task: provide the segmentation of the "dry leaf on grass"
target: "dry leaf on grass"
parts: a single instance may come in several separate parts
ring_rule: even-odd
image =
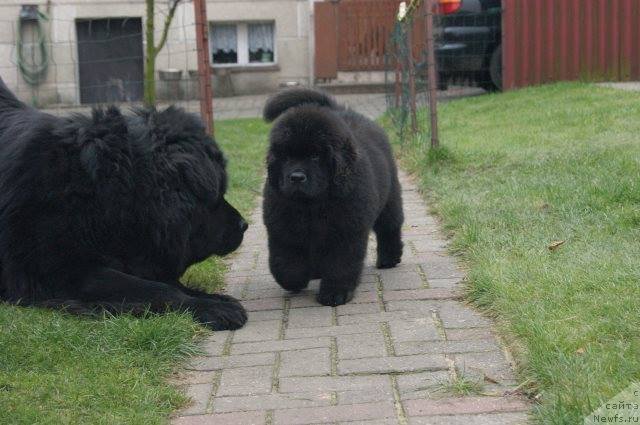
[[[564,240],[560,240],[558,241],[554,241],[548,246],[548,250],[553,251],[557,249],[564,244],[565,244],[566,241]]]
[[[498,384],[500,383],[491,377],[485,374],[484,375],[484,380],[487,382],[494,384]]]

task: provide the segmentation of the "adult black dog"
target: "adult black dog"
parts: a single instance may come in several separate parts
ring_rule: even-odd
[[[215,254],[223,255],[237,249],[248,225],[236,210],[223,199],[226,187],[225,160],[217,145],[206,133],[200,119],[173,107],[160,112],[152,109],[140,110],[130,116],[123,116],[116,107],[93,111],[90,116],[55,117],[28,107],[19,101],[0,80],[0,299],[15,304],[61,308],[81,314],[104,309],[114,312],[164,311],[168,310],[191,311],[197,320],[215,330],[240,328],[246,321],[246,313],[237,301],[225,295],[207,294],[184,287],[178,280],[188,266]]]
[[[360,277],[366,252],[369,233],[373,228],[377,237],[377,268],[392,268],[400,262],[402,254],[401,228],[403,221],[401,191],[396,167],[386,134],[377,124],[357,113],[339,106],[324,93],[308,89],[291,89],[278,93],[268,100],[264,110],[264,118],[268,121],[276,120],[270,134],[270,147],[267,160],[268,176],[264,191],[264,221],[268,232],[270,269],[279,285],[292,292],[300,291],[307,286],[310,279],[322,278],[317,299],[323,305],[341,305],[351,300]]]

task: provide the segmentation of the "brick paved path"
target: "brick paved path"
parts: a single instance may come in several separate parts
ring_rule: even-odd
[[[177,424],[339,424],[525,424],[528,405],[519,397],[507,394],[515,387],[514,376],[505,354],[493,335],[490,322],[459,300],[460,282],[464,273],[446,252],[446,243],[411,181],[403,174],[402,179],[406,221],[404,236],[406,247],[402,265],[390,270],[375,270],[375,239],[371,238],[367,263],[357,295],[351,303],[334,308],[319,305],[314,298],[318,285],[314,280],[307,291],[293,296],[280,289],[269,273],[265,231],[259,209],[253,214],[251,226],[226,278],[229,293],[242,299],[249,313],[249,323],[239,331],[214,333],[206,342],[207,356],[194,360],[185,372],[183,383],[194,402],[172,423]],[[470,395],[460,398],[451,392],[451,382],[478,381],[482,386]]]

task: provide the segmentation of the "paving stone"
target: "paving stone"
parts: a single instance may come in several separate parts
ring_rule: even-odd
[[[391,335],[391,339],[394,344],[401,342],[418,341],[435,341],[443,339],[431,317],[427,317],[420,319],[416,319],[409,321],[396,321],[388,323]]]
[[[448,245],[446,241],[442,239],[436,238],[430,238],[427,240],[413,240],[411,244],[412,250],[419,254],[438,252],[442,252],[446,251]]]
[[[415,417],[411,419],[411,425],[524,425],[529,423],[529,419],[526,413],[497,413],[493,414],[464,415],[419,417]]]
[[[427,280],[429,288],[449,288],[453,289],[454,288],[458,289],[462,283],[462,278],[444,278],[438,279],[432,278]]]
[[[300,392],[309,392],[313,393],[318,392],[345,391],[384,391],[391,388],[389,380],[386,376],[376,375],[369,376],[338,376],[316,377],[301,377],[281,378],[279,381],[279,390],[281,393]]]
[[[363,303],[374,303],[378,301],[378,296],[376,291],[368,291],[356,290],[355,294],[353,298],[350,303],[354,304]]]
[[[306,291],[299,294],[290,297],[290,306],[293,310],[295,308],[316,307],[321,305],[316,301],[315,297],[315,293]]]
[[[312,348],[314,349],[299,350],[282,352],[281,356],[280,377],[305,376],[317,376],[330,375],[331,371],[331,357],[329,348]]]
[[[386,351],[385,342],[381,331],[378,332],[362,334],[343,335],[337,336],[338,359],[359,359],[373,357],[382,357],[386,355]]]
[[[500,412],[517,412],[527,410],[529,406],[521,399],[514,397],[464,397],[462,398],[454,398],[434,400],[426,399],[421,399],[409,400],[404,403],[405,411],[410,417],[417,416],[478,414]]]
[[[378,281],[376,280],[377,281],[364,282],[360,282],[360,283],[357,288],[357,291],[362,292],[374,292],[378,290]],[[373,257],[367,261],[375,262],[375,257]]]
[[[388,291],[408,289],[416,289],[425,287],[426,285],[419,273],[416,271],[411,271],[413,272],[390,273],[382,277],[382,286],[384,291]]]
[[[445,328],[466,328],[485,327],[490,326],[489,320],[483,317],[471,308],[460,303],[446,302],[441,305],[439,312],[439,316],[442,323]]]
[[[249,278],[245,276],[243,277],[233,277],[225,275],[224,279],[225,287],[228,288],[232,286],[235,286],[244,287]]]
[[[240,412],[216,414],[191,416],[186,416],[180,417],[172,421],[172,425],[215,425],[219,424],[230,425],[264,425],[266,421],[266,411],[257,411],[255,412]]]
[[[312,328],[307,328],[287,329],[285,333],[285,338],[287,339],[320,337],[327,336],[333,336],[355,334],[376,332],[375,331],[379,328],[377,323],[366,323],[362,324],[343,325],[326,327]]]
[[[170,381],[178,385],[206,384],[212,385],[217,371],[182,370],[179,373],[171,377]]]
[[[385,418],[387,419],[368,420],[362,421],[358,421],[340,422],[340,424],[338,425],[398,425],[399,423],[397,419],[395,418]]]
[[[330,347],[331,341],[329,337],[320,337],[318,338],[304,338],[288,340],[282,340],[255,342],[232,344],[231,349],[231,354],[237,354],[284,351],[297,350],[312,348]]]
[[[337,316],[340,316],[356,314],[377,313],[381,311],[381,306],[377,303],[370,303],[354,304],[350,303],[336,307]]]
[[[190,404],[180,413],[184,415],[193,415],[204,414],[206,411],[213,387],[211,384],[193,384],[186,387],[185,393],[190,399]]]
[[[388,278],[393,278],[394,275],[406,273],[414,273],[419,270],[417,265],[412,263],[406,262],[403,261],[394,268],[384,269],[375,269],[375,273],[377,273],[382,281]]]
[[[374,269],[369,269],[365,268],[362,275],[361,276],[360,281],[360,285],[361,285],[365,283],[372,283],[377,284],[379,279],[377,271]]]
[[[452,299],[459,298],[460,294],[447,288],[431,288],[427,289],[402,290],[398,291],[383,291],[383,301],[410,300],[431,300]]]
[[[423,318],[424,315],[411,312],[387,312],[383,311],[378,313],[362,314],[346,315],[338,317],[338,323],[341,325],[345,325],[363,323],[377,323],[397,321],[401,322],[406,321],[411,321]]]
[[[422,263],[421,267],[425,275],[427,280],[432,279],[457,278],[461,278],[464,277],[464,271],[459,268],[454,262],[449,262],[445,261],[436,263],[435,262],[429,263]]]
[[[501,351],[494,350],[494,351],[479,353],[465,353],[453,355],[456,367],[463,375],[482,380],[487,376],[491,380],[503,383],[509,383],[514,382],[515,378],[507,359]]]
[[[445,353],[443,354],[458,353],[496,351],[496,341],[487,339],[477,339],[475,340],[451,341],[416,341],[395,343],[394,346],[396,355],[430,354]]]
[[[225,287],[224,293],[233,297],[239,300],[242,300],[242,296],[244,292],[245,288],[245,285],[241,285],[238,284],[234,285],[230,285]]]
[[[393,301],[387,301],[384,303],[387,311],[402,311],[420,314],[424,316],[430,316],[433,311],[438,311],[438,307],[449,300],[395,300]]]
[[[288,328],[305,328],[323,326],[331,326],[333,319],[333,311],[332,307],[320,306],[319,307],[295,308],[290,309],[288,317]]]
[[[244,258],[240,257],[231,262],[228,270],[228,274],[233,275],[234,272],[241,272],[250,271],[254,270],[254,259],[246,256]]]
[[[214,412],[225,412],[262,410],[283,409],[307,407],[327,406],[331,404],[331,393],[319,394],[303,393],[301,394],[293,393],[287,394],[272,394],[249,396],[219,397],[215,398]]]
[[[255,322],[249,322],[242,328],[236,331],[233,337],[233,343],[245,342],[249,342],[270,340],[274,340],[279,337],[280,329],[282,324],[280,320],[269,320],[271,321]]]
[[[393,392],[390,385],[387,387],[382,389],[370,390],[346,391],[336,391],[337,401],[339,405],[346,405],[366,403],[377,402],[382,402],[392,400],[394,399]]]
[[[275,353],[270,353],[261,353],[236,355],[217,357],[203,357],[195,358],[185,367],[190,370],[208,371],[225,369],[230,368],[237,368],[249,366],[254,366],[271,365],[275,364]]]
[[[247,290],[250,292],[259,291],[267,289],[282,289],[277,283],[270,275],[263,274],[256,276],[252,276],[247,279]],[[279,296],[275,298],[280,298]]]
[[[495,340],[495,337],[492,332],[490,328],[486,327],[482,328],[468,328],[450,329],[446,329],[445,332],[447,339],[453,341],[460,341],[482,339],[486,339]]]
[[[433,397],[437,398],[441,398],[440,389],[442,385],[450,381],[450,376],[449,371],[436,371],[434,372],[424,372],[398,375],[396,378],[400,394],[402,400],[429,398]]]
[[[274,425],[294,425],[317,424],[323,424],[349,420],[362,420],[386,418],[392,418],[396,415],[394,406],[392,402],[387,402],[383,403],[377,403],[359,404],[340,406],[330,406],[326,407],[279,410],[274,411]]]
[[[419,355],[395,357],[397,356],[388,357],[370,358],[365,361],[359,359],[351,360],[340,360],[338,364],[338,373],[342,375],[359,374],[386,373],[396,373],[435,370],[443,370],[449,368],[444,355],[435,355]]]
[[[251,322],[261,322],[271,320],[281,320],[283,316],[283,310],[264,310],[262,311],[253,311],[248,314],[248,320]]]
[[[284,298],[266,298],[268,299],[251,300],[242,302],[242,304],[248,312],[256,311],[269,310],[279,310],[283,309],[284,303]]]
[[[265,289],[249,291],[242,298],[242,300],[257,300],[273,298],[282,298],[288,295],[286,291],[278,287],[265,288]]]
[[[235,369],[227,369],[223,370],[221,379],[216,396],[219,397],[225,396],[265,394],[270,393],[272,381],[272,367],[268,366],[255,366]]]
[[[220,333],[216,332],[213,337],[209,337],[203,341],[201,346],[204,353],[203,355],[210,356],[217,356],[221,355],[225,345],[228,333],[228,331]]]

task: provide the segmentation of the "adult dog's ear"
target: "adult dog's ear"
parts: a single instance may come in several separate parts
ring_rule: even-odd
[[[334,191],[340,196],[346,196],[351,192],[353,184],[352,180],[353,168],[358,157],[358,153],[355,145],[349,136],[345,136],[334,143],[331,150],[331,156],[334,167],[333,181],[334,187]]]
[[[116,107],[111,107],[106,110],[97,109],[92,112],[92,116],[79,127],[77,133],[78,142],[80,147],[80,162],[82,167],[94,183],[101,185],[109,181],[106,186],[124,192],[130,191],[133,183],[131,176],[132,166],[131,149],[128,138],[128,129],[125,119]]]

